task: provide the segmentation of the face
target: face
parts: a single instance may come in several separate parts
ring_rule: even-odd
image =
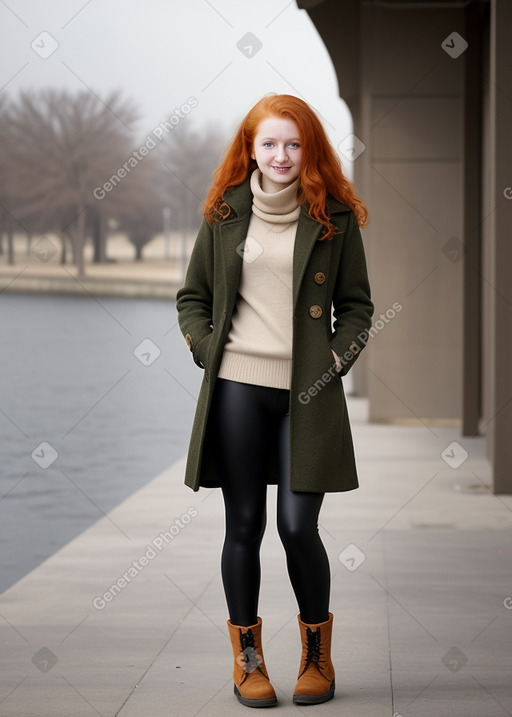
[[[251,157],[255,159],[262,174],[262,190],[268,193],[274,193],[293,183],[300,173],[302,157],[302,152],[298,127],[294,121],[290,119],[274,117],[268,117],[259,124],[254,140]]]

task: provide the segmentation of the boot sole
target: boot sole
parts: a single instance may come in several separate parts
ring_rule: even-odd
[[[234,693],[237,698],[239,702],[245,706],[257,708],[261,708],[272,707],[277,705],[277,697],[264,698],[260,699],[250,699],[242,697],[236,685],[234,685]]]
[[[328,701],[334,697],[335,685],[334,680],[329,691],[320,695],[303,695],[299,694],[297,695],[293,695],[293,703],[297,704],[306,705],[320,704],[324,702]]]

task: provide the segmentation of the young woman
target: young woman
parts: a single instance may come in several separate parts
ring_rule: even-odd
[[[302,654],[293,700],[297,704],[317,704],[333,698],[335,683],[330,653],[333,615],[329,612],[330,572],[328,557],[318,532],[318,517],[325,492],[354,490],[358,485],[350,427],[341,379],[356,361],[367,340],[373,312],[360,229],[368,221],[365,205],[355,194],[317,116],[305,102],[291,95],[270,95],[260,100],[243,120],[218,169],[204,206],[204,219],[195,243],[184,285],[176,294],[179,323],[195,362],[204,369],[187,462],[185,484],[197,491],[200,486],[221,488],[225,506],[226,533],[220,566],[229,614],[228,627],[234,655],[234,691],[241,704],[262,708],[278,703],[263,660],[258,600],[260,585],[260,547],[266,524],[266,484],[278,484],[277,527],[285,550],[289,576],[298,604]]]

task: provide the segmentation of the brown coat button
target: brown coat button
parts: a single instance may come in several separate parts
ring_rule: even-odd
[[[322,315],[322,308],[318,305],[312,305],[309,310],[310,315],[315,319],[320,318]]]
[[[322,272],[316,272],[314,276],[314,281],[318,284],[320,285],[324,283],[326,279],[326,277],[324,273]]]
[[[192,350],[192,340],[191,335],[187,333],[185,336],[185,340],[189,350]]]

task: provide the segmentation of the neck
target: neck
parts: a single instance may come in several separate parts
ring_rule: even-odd
[[[262,188],[260,183],[261,179],[261,170],[255,169],[251,176],[251,189],[253,193],[253,212],[265,219],[268,217],[274,221],[293,221],[298,217],[300,210],[297,199],[297,195],[299,182],[298,178],[291,184],[275,192],[265,192]]]

